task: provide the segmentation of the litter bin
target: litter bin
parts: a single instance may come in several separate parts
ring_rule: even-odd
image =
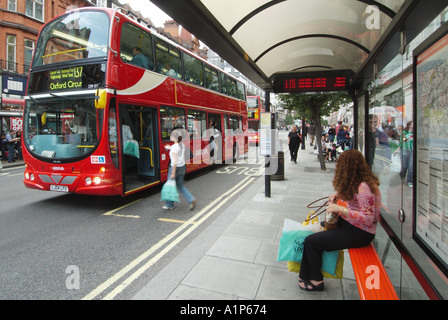
[[[284,180],[284,152],[282,151],[278,151],[278,155],[275,155],[271,156],[271,164],[276,162],[275,161],[277,160],[277,165],[278,165],[276,173],[271,176],[271,180]]]

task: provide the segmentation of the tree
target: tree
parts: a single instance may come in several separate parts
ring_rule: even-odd
[[[348,94],[344,93],[330,93],[326,94],[301,94],[279,95],[279,99],[283,102],[284,106],[283,107],[290,110],[296,110],[302,119],[311,119],[316,128],[316,143],[318,144],[319,158],[322,170],[326,170],[325,162],[321,150],[322,150],[321,137],[322,129],[321,120],[323,116],[329,116],[331,112],[337,111],[341,105],[346,104],[352,101]]]

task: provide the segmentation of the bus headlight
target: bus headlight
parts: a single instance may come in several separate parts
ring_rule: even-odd
[[[25,179],[29,180],[30,176],[28,172],[26,172],[25,175]]]
[[[86,177],[85,180],[86,185],[91,185],[92,181],[93,180],[89,177]]]
[[[98,177],[94,177],[93,181],[95,185],[99,185],[101,182],[101,178],[97,176]]]

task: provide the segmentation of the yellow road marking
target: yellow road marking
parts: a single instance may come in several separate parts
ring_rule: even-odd
[[[181,224],[186,223],[195,224],[196,222],[192,221],[194,222],[189,222],[185,220],[168,219],[164,218],[159,218],[158,221],[167,222],[179,223]]]
[[[131,205],[143,200],[144,199],[139,199],[134,201],[117,208],[113,210],[107,212],[102,215],[109,216],[122,217],[131,218],[135,218],[137,219],[141,217],[137,215],[126,215],[116,214],[115,212],[120,210]]]

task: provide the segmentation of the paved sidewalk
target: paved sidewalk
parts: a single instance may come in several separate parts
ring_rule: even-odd
[[[290,163],[289,151],[284,153],[285,179],[280,181],[271,181],[271,198],[265,198],[265,181],[264,176],[259,177],[250,187],[167,266],[133,297],[134,300],[230,300],[238,299],[265,300],[360,300],[348,253],[345,252],[344,279],[325,279],[325,290],[321,292],[306,292],[299,289],[297,279],[299,274],[288,271],[286,262],[277,262],[278,245],[285,217],[302,222],[309,211],[306,207],[310,202],[333,192],[332,182],[335,164],[327,162],[327,171],[322,171],[317,158],[308,143],[305,150],[299,150],[298,164]]]
[[[24,161],[22,160],[16,160],[12,163],[8,163],[8,161],[4,160],[0,160],[2,167],[6,169],[7,168],[16,167],[24,165]],[[1,171],[1,167],[0,169]]]

